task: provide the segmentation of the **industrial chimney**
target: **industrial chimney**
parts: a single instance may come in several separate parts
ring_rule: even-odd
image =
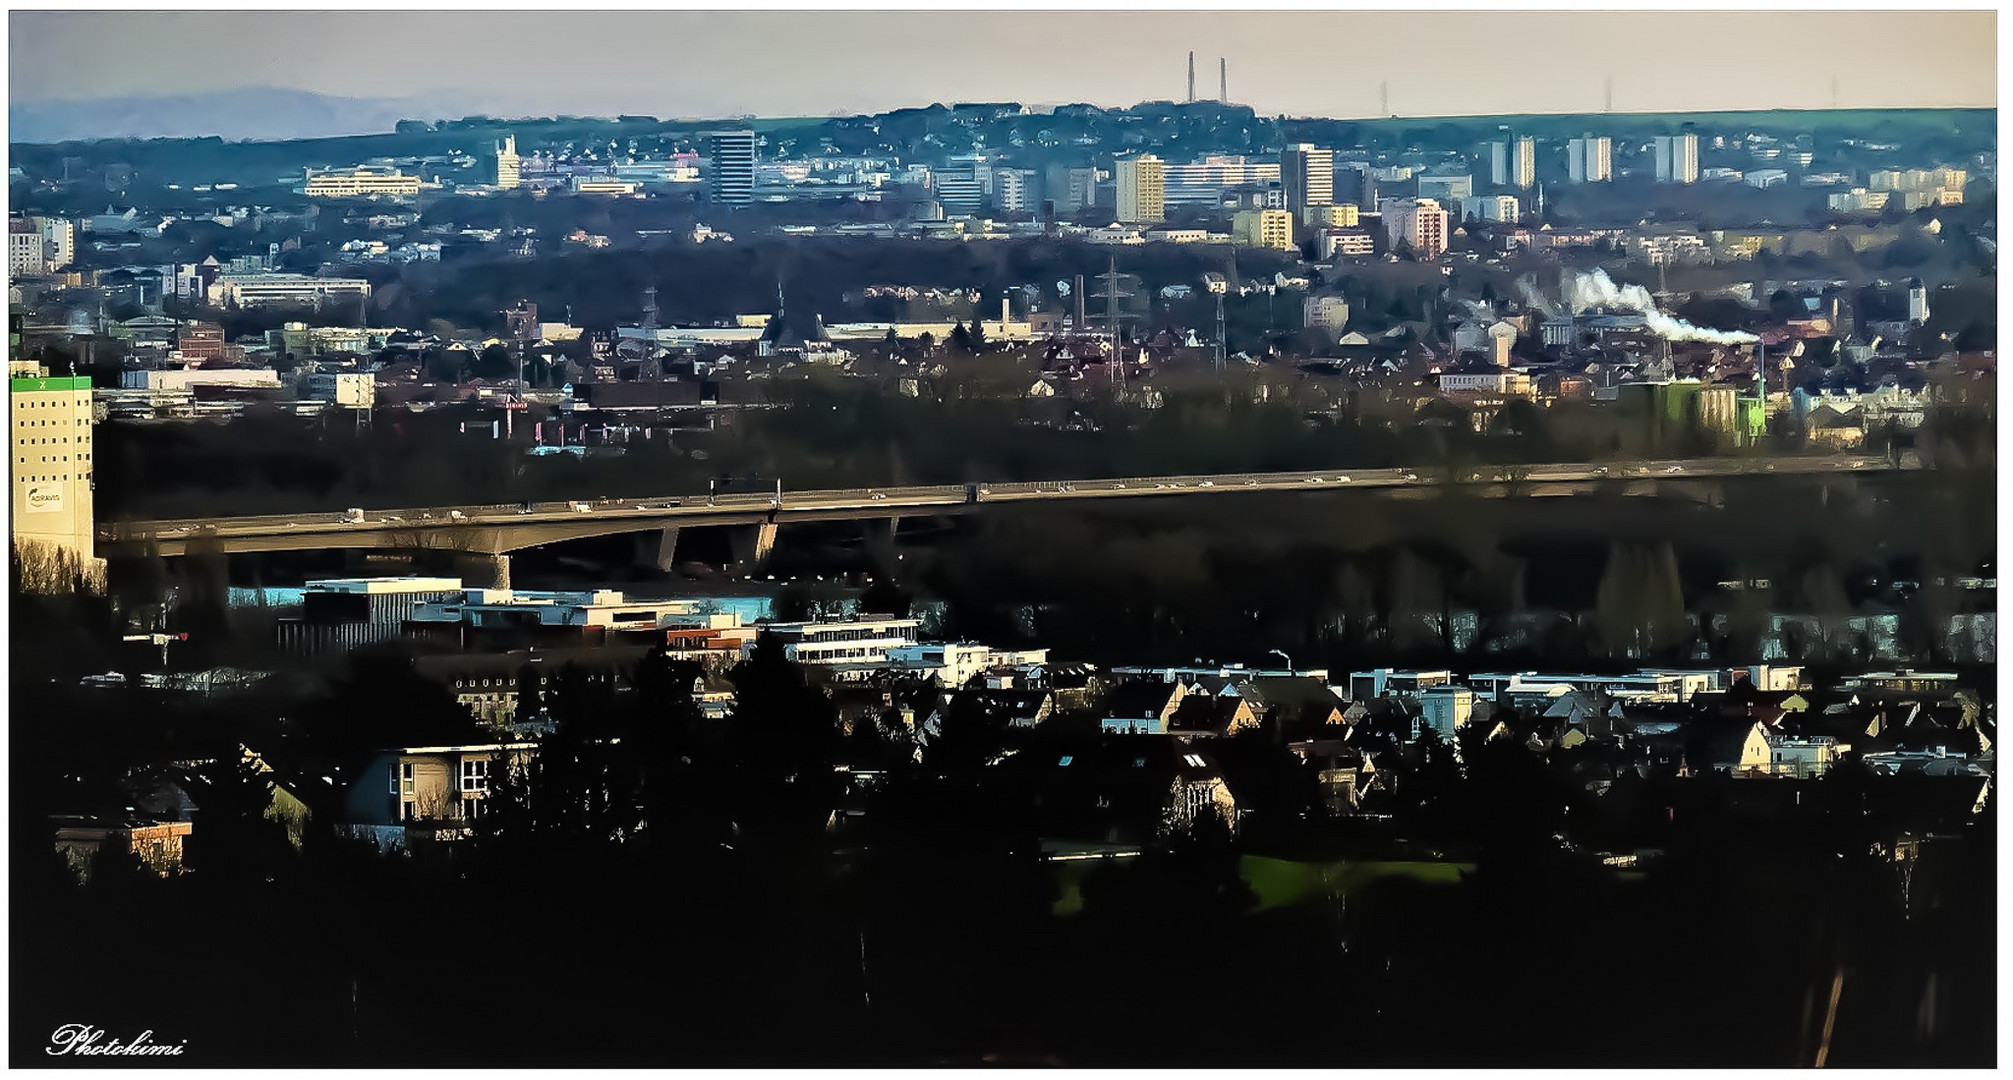
[[[1227,58],[1219,57],[1220,82],[1219,101],[1228,104],[1227,85]]]

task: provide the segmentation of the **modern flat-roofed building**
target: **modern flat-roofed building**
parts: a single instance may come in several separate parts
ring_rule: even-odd
[[[302,194],[310,197],[325,198],[411,197],[419,194],[422,182],[419,177],[402,174],[397,169],[358,168],[321,171],[308,170]]]
[[[305,305],[318,307],[329,302],[353,302],[370,297],[372,287],[367,279],[329,278],[289,273],[220,275],[208,290],[213,303],[241,308],[271,305]]]
[[[1417,178],[1417,195],[1421,198],[1429,198],[1448,203],[1457,203],[1472,196],[1474,192],[1473,175],[1423,175]]]
[[[1339,257],[1365,257],[1375,254],[1374,236],[1365,228],[1331,228],[1322,231],[1317,242],[1317,253],[1319,258],[1325,261]]]
[[[608,195],[623,196],[635,194],[638,185],[632,181],[606,176],[576,176],[571,179],[570,190],[577,195]]]
[[[1238,212],[1233,219],[1233,236],[1236,243],[1246,246],[1271,248],[1281,250],[1293,250],[1293,214],[1283,209],[1256,209]]]
[[[840,665],[886,664],[892,651],[916,645],[916,633],[921,621],[911,618],[884,618],[864,617],[845,621],[778,623],[758,626],[759,634],[773,634],[781,640],[786,658],[796,663],[831,666]],[[750,639],[743,653],[751,655],[756,642]]]
[[[464,591],[459,578],[410,577],[333,579],[310,581],[304,586],[300,617],[279,620],[278,639],[282,649],[302,655],[330,649],[348,649],[400,639],[405,624],[424,603],[458,598]]]

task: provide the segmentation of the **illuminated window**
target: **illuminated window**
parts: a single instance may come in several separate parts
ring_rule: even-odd
[[[489,787],[489,771],[490,761],[485,758],[469,758],[462,761],[460,788],[464,793],[475,792],[486,792]]]
[[[1073,755],[1063,755],[1059,761],[1059,766],[1069,766],[1073,760]]]
[[[416,789],[415,764],[410,762],[401,763],[400,770],[401,783],[400,794],[408,800],[414,797]]]

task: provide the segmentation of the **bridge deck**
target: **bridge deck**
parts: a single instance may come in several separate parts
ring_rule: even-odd
[[[191,542],[215,543],[227,553],[352,548],[435,549],[501,554],[560,541],[664,528],[861,519],[918,510],[948,514],[991,503],[1269,492],[1313,493],[1363,489],[1425,489],[1458,482],[1493,489],[1493,493],[1566,494],[1584,490],[1588,484],[1665,482],[1748,475],[1849,474],[1907,468],[1876,457],[1669,460],[1665,461],[1534,465],[1516,473],[1493,467],[1459,479],[1443,468],[1344,470],[1124,478],[925,486],[581,501],[149,521],[107,524],[98,532],[103,554],[139,553],[151,547],[166,555],[184,554]]]

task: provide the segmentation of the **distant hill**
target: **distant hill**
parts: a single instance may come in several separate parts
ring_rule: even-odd
[[[19,143],[47,143],[129,138],[185,138],[215,136],[230,140],[289,140],[391,132],[398,119],[420,117],[419,106],[395,100],[331,97],[296,90],[250,89],[172,97],[140,97],[9,104],[9,141]],[[424,108],[429,118],[445,113],[438,102]]]

